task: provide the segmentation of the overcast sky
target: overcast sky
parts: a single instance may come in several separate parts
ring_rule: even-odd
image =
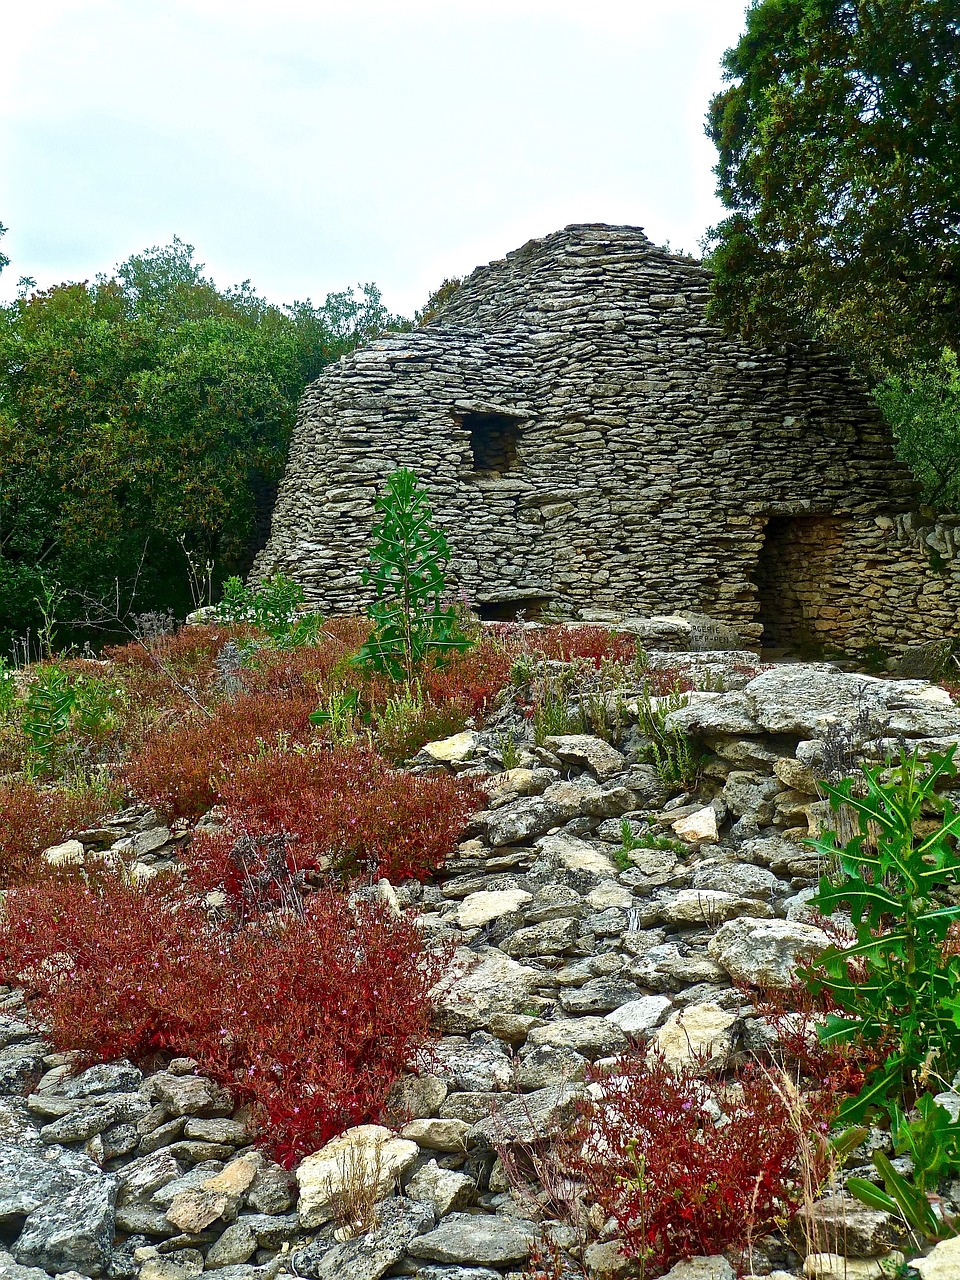
[[[247,279],[275,302],[314,297],[364,281],[376,281],[391,309],[409,315],[441,281],[573,221],[639,224],[654,241],[691,251],[720,210],[713,196],[714,149],[702,132],[707,102],[720,83],[719,60],[743,29],[744,0],[6,0],[0,40],[0,222],[9,228],[0,246],[13,261],[0,278],[0,296],[12,297],[19,275],[34,276],[41,286],[95,275],[142,248],[181,236],[222,286]]]

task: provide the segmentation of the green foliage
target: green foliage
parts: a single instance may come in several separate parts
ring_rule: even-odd
[[[423,307],[414,313],[414,324],[420,326],[429,323],[439,315],[445,303],[457,293],[463,284],[462,278],[454,277],[444,279],[441,285],[431,293]]]
[[[904,753],[897,765],[862,769],[862,779],[847,779],[827,789],[833,809],[848,807],[857,815],[858,833],[843,847],[833,832],[809,843],[837,868],[832,878],[823,877],[811,906],[829,916],[845,908],[850,914],[857,939],[851,947],[830,946],[806,975],[811,991],[831,996],[839,1011],[827,1015],[821,1038],[826,1043],[860,1040],[883,1047],[885,1060],[868,1075],[861,1093],[841,1108],[843,1117],[856,1121],[873,1107],[893,1116],[925,1091],[928,1079],[951,1080],[960,1067],[960,956],[944,950],[948,929],[960,916],[954,896],[960,884],[960,857],[955,846],[960,829],[960,811],[938,796],[937,786],[956,776],[953,747],[944,755],[933,755],[926,764]],[[922,834],[921,818],[932,810],[943,815],[930,834]]]
[[[923,499],[932,506],[951,511],[960,510],[960,369],[955,351],[945,347],[938,359],[917,363],[887,378],[874,389],[875,397],[895,435],[899,456],[908,463],[923,487]]]
[[[180,546],[227,574],[247,559],[258,517],[282,471],[298,398],[304,386],[323,366],[392,322],[374,287],[329,296],[323,307],[300,301],[285,309],[268,304],[248,284],[221,291],[205,276],[190,247],[175,239],[172,245],[138,254],[95,283],[64,284],[0,307],[0,632],[19,633],[38,620],[37,599],[43,574],[93,598],[138,586],[138,607],[189,607]]]
[[[443,605],[442,598],[446,588],[445,570],[450,554],[445,535],[432,524],[432,511],[413,471],[403,468],[393,472],[375,503],[382,520],[372,529],[371,564],[360,576],[364,585],[373,587],[375,599],[367,611],[374,628],[355,659],[357,665],[412,684],[416,671],[430,659],[442,665],[452,654],[468,650],[473,642],[461,631],[455,607]]]
[[[21,726],[34,758],[45,772],[53,766],[55,752],[70,725],[71,716],[76,704],[76,694],[67,674],[56,667],[41,668],[37,672],[27,691],[22,714]]]
[[[853,353],[868,370],[886,370],[912,358],[936,359],[945,345],[956,346],[960,324],[960,169],[955,161],[960,143],[960,18],[953,0],[753,0],[741,41],[723,57],[725,87],[711,102],[706,130],[718,149],[718,194],[730,214],[706,237],[716,271],[715,314],[746,335],[817,337]]]
[[[637,726],[649,740],[648,755],[663,782],[669,786],[694,786],[698,780],[702,763],[702,753],[685,734],[669,732],[665,723],[670,714],[686,705],[687,696],[677,681],[670,693],[656,696],[646,683],[636,703]]]
[[[873,1162],[884,1182],[885,1192],[868,1180],[855,1176],[847,1179],[846,1189],[868,1207],[901,1217],[910,1229],[919,1236],[931,1241],[946,1239],[960,1234],[960,1220],[940,1216],[934,1209],[925,1191],[919,1186],[906,1180],[894,1167],[889,1159],[880,1150],[873,1153]]]
[[[246,586],[238,576],[230,577],[224,584],[221,600],[216,609],[216,620],[229,624],[248,623],[269,635],[275,646],[288,648],[315,642],[323,619],[314,612],[301,613],[305,598],[302,587],[279,571],[252,587]]]

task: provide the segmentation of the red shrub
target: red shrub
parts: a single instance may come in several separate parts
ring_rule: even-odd
[[[635,661],[638,651],[636,638],[627,634],[614,632],[599,624],[553,625],[527,630],[512,624],[505,624],[495,629],[495,633],[504,639],[515,639],[527,651],[552,660],[568,662],[587,659],[599,669],[606,660],[629,665]]]
[[[54,786],[47,787],[25,780],[0,781],[0,888],[32,879],[44,870],[38,859],[45,848],[63,841],[98,818],[104,806],[104,798],[93,794],[68,791]]]
[[[801,1141],[805,1142],[815,1164],[826,1161],[827,1118],[820,1114],[795,1117],[772,1079],[760,1070],[745,1071],[726,1082],[688,1070],[675,1071],[659,1058],[639,1055],[622,1060],[613,1075],[600,1077],[605,1096],[587,1107],[570,1151],[573,1170],[587,1188],[587,1197],[617,1222],[617,1233],[628,1255],[664,1271],[680,1258],[719,1253],[730,1247],[746,1247],[750,1240],[769,1231],[802,1201]],[[722,1112],[725,1120],[717,1124],[715,1117]]]
[[[241,695],[234,700],[221,703],[208,715],[195,708],[185,713],[179,723],[154,725],[124,770],[124,778],[135,795],[149,802],[168,819],[199,817],[219,801],[221,780],[240,762],[258,753],[275,749],[279,740],[287,744],[308,742],[315,735],[308,718],[316,705],[313,699],[257,693]]]
[[[861,1041],[823,1044],[818,1035],[825,1013],[841,1011],[826,991],[814,996],[799,976],[785,989],[744,989],[758,1016],[763,1018],[776,1033],[784,1063],[794,1073],[798,1073],[807,1088],[822,1090],[839,1101],[859,1093],[869,1072],[887,1056],[880,1047]]]
[[[263,649],[253,655],[249,666],[243,673],[244,684],[252,691],[311,697],[316,701],[326,688],[360,684],[360,675],[347,665],[349,657],[360,648],[371,627],[365,620],[350,618],[336,618],[325,621],[317,644],[286,650]]]
[[[7,915],[0,929],[0,977],[27,990],[30,1011],[60,1050],[77,1052],[85,1064],[124,1056],[151,1066],[158,1054],[195,1056],[202,1069],[232,1089],[238,1102],[253,1102],[266,1142],[277,1157],[290,1164],[350,1125],[378,1119],[388,1091],[428,1033],[431,991],[446,961],[427,952],[416,924],[371,904],[353,904],[333,891],[312,897],[301,915],[229,933],[212,928],[204,912],[175,889],[142,891],[108,876],[97,886],[55,883],[18,889],[9,895]]]
[[[352,746],[270,755],[237,763],[221,785],[233,838],[243,834],[256,837],[283,832],[290,838],[291,871],[336,869],[349,873],[368,869],[395,881],[410,877],[422,879],[440,867],[454,847],[471,813],[482,806],[483,796],[474,783],[456,781],[447,775],[417,776],[392,768],[368,747]],[[222,883],[230,875],[225,859],[229,851],[224,841],[197,841],[195,858],[205,884]]]
[[[492,710],[498,693],[508,684],[514,655],[508,648],[485,636],[474,648],[456,657],[447,667],[430,669],[424,676],[422,682],[425,694],[436,703],[456,708],[467,717],[481,718]]]

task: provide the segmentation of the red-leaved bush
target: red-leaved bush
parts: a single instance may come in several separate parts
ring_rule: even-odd
[[[418,776],[393,768],[367,746],[353,745],[267,755],[236,762],[220,783],[228,818],[226,833],[196,840],[192,855],[202,883],[229,888],[231,871],[228,859],[234,841],[242,835],[259,839],[282,832],[287,838],[291,871],[335,871],[348,874],[368,872],[397,881],[407,878],[421,879],[437,870],[454,848],[472,812],[483,806],[484,797],[475,784],[445,775]]]
[[[77,792],[20,779],[0,782],[0,889],[34,878],[44,870],[38,857],[48,846],[61,842],[96,819],[104,806],[104,798],[91,792]]]
[[[60,1050],[77,1052],[83,1064],[126,1057],[151,1068],[168,1055],[196,1057],[202,1070],[231,1088],[237,1101],[254,1103],[263,1143],[289,1165],[350,1125],[378,1119],[389,1089],[428,1035],[431,989],[442,975],[445,958],[427,951],[416,923],[371,903],[354,903],[332,890],[312,896],[300,914],[273,915],[233,932],[213,926],[202,908],[178,887],[142,890],[107,875],[97,885],[55,882],[12,890],[0,931],[0,978],[26,990],[29,1011]]]
[[[548,659],[566,662],[579,660],[592,662],[598,669],[608,660],[629,665],[637,659],[638,649],[636,637],[612,631],[600,624],[582,624],[571,626],[560,624],[527,629],[513,623],[495,625],[491,630],[504,643],[514,642],[518,648]]]
[[[684,1257],[717,1254],[729,1248],[745,1248],[801,1203],[803,1196],[802,1160],[805,1149],[814,1180],[827,1171],[826,1114],[794,1113],[787,1094],[761,1069],[746,1070],[721,1080],[690,1068],[675,1070],[653,1054],[622,1059],[611,1073],[597,1076],[603,1096],[586,1107],[570,1149],[571,1172],[585,1185],[587,1198],[616,1221],[617,1235],[628,1255],[662,1272]]]
[[[309,741],[315,734],[308,717],[315,707],[314,699],[277,693],[244,694],[219,704],[208,714],[197,708],[183,714],[176,724],[155,724],[125,767],[124,778],[134,795],[147,801],[168,819],[199,817],[219,801],[221,780],[241,762],[260,752],[274,751],[280,741],[285,746]]]

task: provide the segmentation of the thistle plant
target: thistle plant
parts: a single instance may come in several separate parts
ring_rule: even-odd
[[[443,532],[432,524],[432,513],[427,496],[411,470],[402,467],[390,476],[375,505],[381,521],[374,526],[369,566],[361,574],[362,583],[373,588],[375,599],[367,611],[374,628],[354,659],[356,665],[413,684],[417,670],[431,658],[440,665],[454,654],[469,649],[473,643],[460,627],[456,607],[442,604],[447,585],[444,573],[451,554]]]

